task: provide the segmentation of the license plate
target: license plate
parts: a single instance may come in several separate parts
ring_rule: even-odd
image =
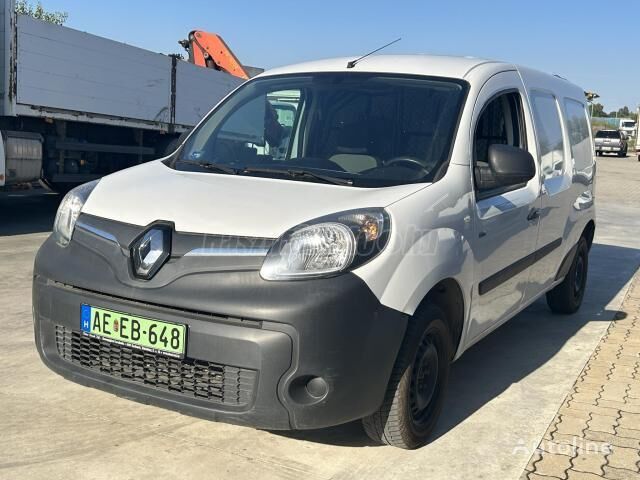
[[[612,150],[612,147],[608,146],[604,146],[603,149],[604,150]]]
[[[186,326],[157,320],[105,309],[82,303],[81,310],[80,326],[83,333],[90,336],[99,337],[108,341],[156,353],[160,353],[179,358],[185,356]]]

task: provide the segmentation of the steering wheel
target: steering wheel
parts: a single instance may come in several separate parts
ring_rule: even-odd
[[[414,157],[406,156],[400,156],[391,159],[383,163],[386,166],[401,165],[413,169],[423,171],[426,175],[428,172],[422,162],[418,159]]]

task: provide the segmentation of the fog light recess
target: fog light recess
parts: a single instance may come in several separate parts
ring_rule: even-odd
[[[322,377],[312,376],[301,376],[292,381],[289,387],[289,393],[291,397],[296,403],[305,404],[310,404],[315,403],[325,398],[329,390],[328,384]]]

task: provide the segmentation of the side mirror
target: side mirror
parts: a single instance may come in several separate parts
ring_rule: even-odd
[[[498,144],[494,144],[489,146],[488,155],[489,167],[497,183],[504,187],[512,186],[526,183],[536,175],[536,167],[534,158],[529,152],[523,149],[507,145]]]

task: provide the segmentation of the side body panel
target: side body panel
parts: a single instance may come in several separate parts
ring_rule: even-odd
[[[539,207],[539,198],[540,186],[539,179],[536,175],[524,187],[487,198],[476,198],[473,217],[476,228],[471,243],[477,265],[475,278],[474,297],[469,318],[468,341],[473,341],[514,315],[520,308],[525,297],[529,280],[530,269],[525,261],[534,254],[538,227],[538,222],[529,218],[531,211]],[[517,92],[525,103],[524,87],[518,73],[514,70],[497,74],[490,78],[483,87],[476,101],[473,120],[470,132],[470,143],[473,142],[477,123],[485,108],[494,98],[506,92]],[[528,111],[523,109],[524,123],[527,138],[530,138],[533,130]],[[527,145],[533,155],[536,149],[531,149],[532,142],[528,140]]]
[[[440,281],[447,278],[453,278],[461,288],[467,306],[471,298],[470,286],[473,280],[473,260],[468,241],[472,233],[472,225],[469,218],[469,211],[471,207],[471,187],[467,166],[450,165],[449,170],[443,179],[388,207],[391,216],[392,236],[383,254],[353,272],[364,279],[383,304],[408,314],[413,314],[429,290]]]
[[[586,165],[576,167],[576,160],[572,152],[568,129],[566,103],[567,99],[584,104],[584,95],[582,91],[565,80],[521,67],[520,72],[527,89],[530,105],[533,110],[532,96],[539,92],[543,94],[551,95],[555,98],[562,127],[564,165],[561,171],[556,170],[552,174],[541,172],[543,188],[541,198],[540,228],[537,243],[538,250],[554,242],[561,242],[558,248],[553,249],[533,266],[530,282],[531,296],[537,296],[547,291],[557,283],[556,275],[563,259],[576,243],[588,222],[595,218],[594,193],[594,175],[595,171],[592,157],[582,162]],[[539,150],[542,141],[540,126],[536,124],[536,143]],[[538,163],[543,162],[542,158],[538,154]]]
[[[169,104],[171,77],[171,58],[166,56],[72,29],[40,21],[24,15],[17,15],[17,74],[18,80],[17,105],[55,110],[68,110],[165,123],[169,122]]]

